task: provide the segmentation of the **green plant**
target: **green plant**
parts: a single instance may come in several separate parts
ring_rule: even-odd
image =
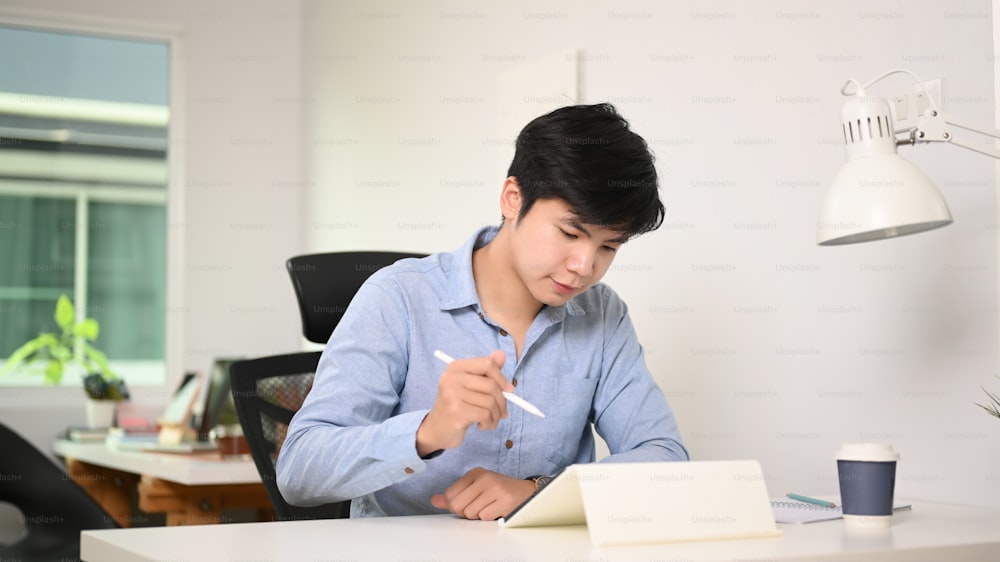
[[[109,367],[106,355],[91,343],[98,337],[100,329],[98,322],[92,318],[77,319],[74,305],[66,295],[61,295],[57,301],[54,316],[59,332],[44,332],[20,346],[8,357],[1,374],[5,374],[19,367],[25,367],[38,363],[44,363],[43,373],[46,383],[55,385],[61,382],[67,364],[78,364],[88,375],[84,380],[87,392],[92,398],[121,400],[129,398],[123,380]]]
[[[981,407],[993,416],[1000,418],[1000,395],[989,391],[984,386],[983,390],[990,399],[990,404],[981,404],[977,403],[977,405]],[[997,378],[1000,378],[999,374]]]
[[[218,424],[221,425],[239,425],[240,423],[233,400],[230,398],[226,403],[223,409],[219,415]]]

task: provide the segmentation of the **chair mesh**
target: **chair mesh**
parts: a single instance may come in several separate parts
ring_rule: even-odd
[[[314,373],[309,373],[263,378],[258,380],[256,384],[256,392],[258,398],[278,406],[286,410],[290,416],[300,408],[313,384]],[[263,412],[259,412],[261,425],[265,440],[269,444],[272,463],[276,462],[281,447],[286,437],[288,425],[281,420],[277,420]]]

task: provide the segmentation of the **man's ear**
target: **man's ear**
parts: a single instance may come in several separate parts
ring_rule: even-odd
[[[515,176],[508,176],[503,185],[500,198],[500,205],[502,215],[506,221],[514,221],[519,215],[522,203],[522,199],[521,188]]]

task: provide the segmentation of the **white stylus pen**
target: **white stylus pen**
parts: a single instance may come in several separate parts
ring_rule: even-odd
[[[543,418],[546,416],[537,407],[520,397],[510,392],[503,392],[504,397],[511,402],[517,405],[532,414]],[[434,350],[434,356],[446,363],[451,363],[454,359],[440,350]]]

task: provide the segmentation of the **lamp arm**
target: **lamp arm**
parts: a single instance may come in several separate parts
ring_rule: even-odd
[[[1000,160],[1000,151],[996,148],[977,145],[956,139],[954,135],[949,131],[949,125],[984,135],[996,139],[1000,139],[1000,130],[991,128],[980,127],[945,115],[935,108],[928,108],[921,116],[916,127],[910,131],[910,139],[898,142],[902,144],[914,144],[922,142],[947,142]]]

